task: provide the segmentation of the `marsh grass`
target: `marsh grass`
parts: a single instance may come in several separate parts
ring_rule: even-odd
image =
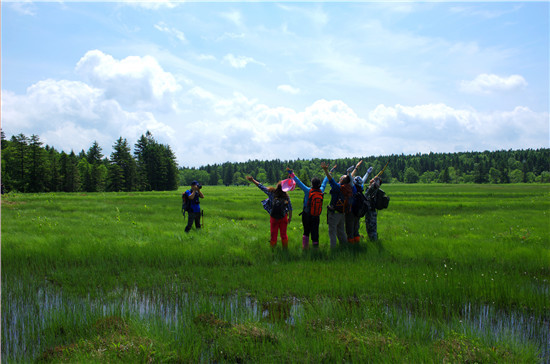
[[[307,251],[301,250],[301,211],[303,192],[293,190],[291,197],[295,211],[289,228],[290,244],[288,251],[269,248],[269,217],[260,204],[265,195],[255,187],[204,187],[204,228],[185,234],[180,192],[68,194],[11,194],[2,196],[2,362],[120,361],[125,362],[267,362],[369,361],[374,362],[533,362],[549,360],[549,254],[550,190],[548,185],[389,185],[384,188],[391,198],[389,209],[379,212],[379,241],[329,249],[325,214],[320,221],[321,248]],[[109,323],[113,326],[111,331],[97,331]]]

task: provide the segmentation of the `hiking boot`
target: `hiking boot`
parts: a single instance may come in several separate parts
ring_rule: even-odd
[[[304,250],[309,248],[309,236],[303,235],[303,240],[302,242],[303,246],[302,246]]]

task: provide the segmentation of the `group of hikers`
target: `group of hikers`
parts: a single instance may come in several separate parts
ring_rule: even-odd
[[[326,186],[330,185],[330,202],[327,206],[327,222],[331,249],[338,245],[357,244],[360,240],[360,221],[364,216],[367,233],[370,240],[377,240],[377,210],[388,207],[389,199],[380,188],[383,170],[366,184],[373,168],[369,167],[364,177],[356,176],[357,171],[363,161],[356,164],[352,166],[336,181],[333,176],[336,165],[329,171],[329,166],[324,162],[320,163],[325,175],[323,180],[317,177],[311,178],[311,187],[307,186],[295,175],[291,169],[287,168],[288,178],[278,182],[275,187],[267,187],[250,176],[246,176],[247,180],[254,184],[267,195],[267,199],[262,201],[263,206],[270,216],[270,247],[275,247],[280,233],[283,248],[287,249],[289,239],[287,233],[287,228],[292,219],[293,213],[293,208],[288,192],[292,190],[297,186],[304,192],[303,207],[301,213],[303,229],[302,248],[308,250],[310,239],[313,248],[319,248],[319,232],[320,218],[323,208],[324,193]],[[204,198],[199,181],[193,181],[190,189],[183,193],[184,204],[182,209],[189,214],[188,222],[185,231],[189,232],[194,222],[196,229],[201,228],[200,219],[201,214],[200,205],[200,198]]]

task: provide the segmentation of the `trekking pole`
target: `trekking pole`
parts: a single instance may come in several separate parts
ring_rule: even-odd
[[[384,167],[375,177],[375,178],[380,176],[385,170],[389,162],[389,160]]]

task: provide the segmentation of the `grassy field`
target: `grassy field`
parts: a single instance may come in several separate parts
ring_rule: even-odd
[[[300,190],[290,194],[296,212],[289,228],[289,250],[283,251],[279,242],[273,251],[269,246],[269,217],[259,202],[266,196],[257,187],[203,187],[204,229],[184,233],[185,221],[180,212],[182,191],[138,193],[11,194],[2,196],[2,298],[2,362],[331,362],[487,362],[534,363],[550,361],[550,185],[384,185],[384,189],[391,198],[389,209],[378,212],[379,241],[330,249],[325,214],[321,218],[320,250],[301,251],[302,226],[300,216],[303,194]]]

